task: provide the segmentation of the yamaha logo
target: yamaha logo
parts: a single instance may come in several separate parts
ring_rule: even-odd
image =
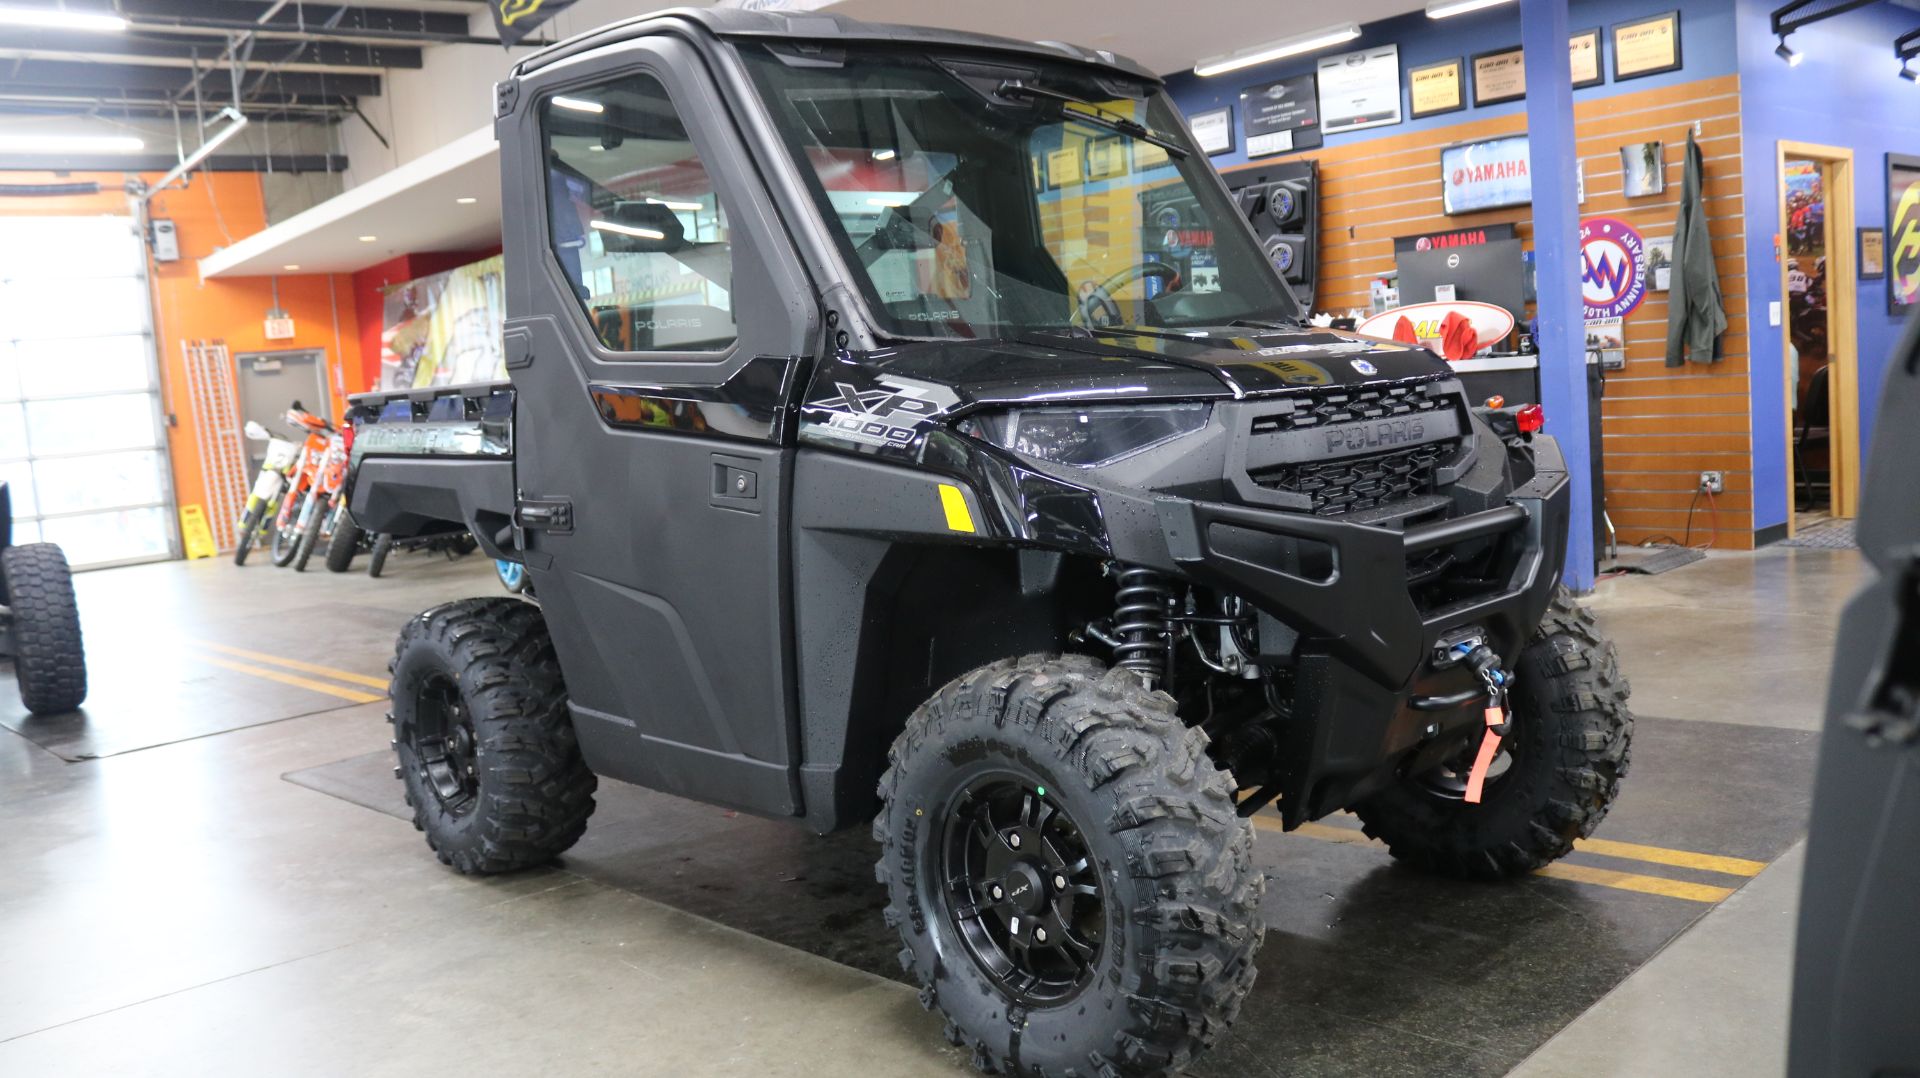
[[[1377,367],[1366,359],[1355,358],[1349,361],[1354,370],[1365,376],[1373,376],[1379,373]]]

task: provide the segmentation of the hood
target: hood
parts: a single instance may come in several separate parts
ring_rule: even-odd
[[[867,354],[861,362],[874,372],[950,387],[956,399],[953,411],[962,413],[975,407],[1055,401],[1085,403],[1100,401],[1241,398],[1333,385],[1355,386],[1447,377],[1450,368],[1427,350],[1331,330],[1233,327],[1187,330],[1117,327],[1084,334],[1035,332],[1010,340],[913,342]]]

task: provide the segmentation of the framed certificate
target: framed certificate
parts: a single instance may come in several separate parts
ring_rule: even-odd
[[[1524,53],[1519,47],[1504,50],[1480,54],[1473,57],[1473,100],[1476,107],[1522,99],[1525,95]]]
[[[1677,10],[1632,22],[1616,24],[1612,28],[1613,80],[1617,81],[1678,70],[1682,67],[1681,39],[1679,29],[1680,15]]]
[[[1449,60],[1409,69],[1408,81],[1410,116],[1416,119],[1465,109],[1464,77],[1464,62],[1460,57]]]
[[[1189,117],[1189,125],[1198,147],[1209,156],[1230,152],[1234,146],[1232,110],[1230,106],[1196,113]]]
[[[1402,123],[1399,61],[1397,45],[1385,45],[1363,50],[1319,59],[1317,65],[1320,131],[1331,133]]]
[[[1125,143],[1118,138],[1091,141],[1086,147],[1086,166],[1088,179],[1093,180],[1107,179],[1125,172],[1128,166]]]
[[[1599,27],[1575,33],[1570,39],[1570,61],[1573,88],[1578,89],[1602,84],[1604,80],[1602,64],[1602,36]]]
[[[1885,231],[1880,228],[1859,228],[1857,232],[1858,238],[1858,278],[1862,280],[1879,280],[1885,278]]]
[[[1240,94],[1242,123],[1244,127],[1246,155],[1250,158],[1322,145],[1316,75],[1307,74],[1279,80],[1245,89]]]

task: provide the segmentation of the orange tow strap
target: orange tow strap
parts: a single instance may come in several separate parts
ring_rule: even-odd
[[[1505,723],[1504,708],[1498,703],[1491,703],[1484,711],[1486,730],[1468,778],[1464,798],[1467,803],[1478,804],[1482,799],[1484,783],[1493,762],[1497,755],[1502,738],[1495,730]]]

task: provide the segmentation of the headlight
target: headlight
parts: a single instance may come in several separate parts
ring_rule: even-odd
[[[1086,467],[1106,465],[1202,429],[1208,421],[1212,405],[1203,402],[1152,405],[1025,408],[963,419],[958,429],[1003,449],[1057,463]]]

